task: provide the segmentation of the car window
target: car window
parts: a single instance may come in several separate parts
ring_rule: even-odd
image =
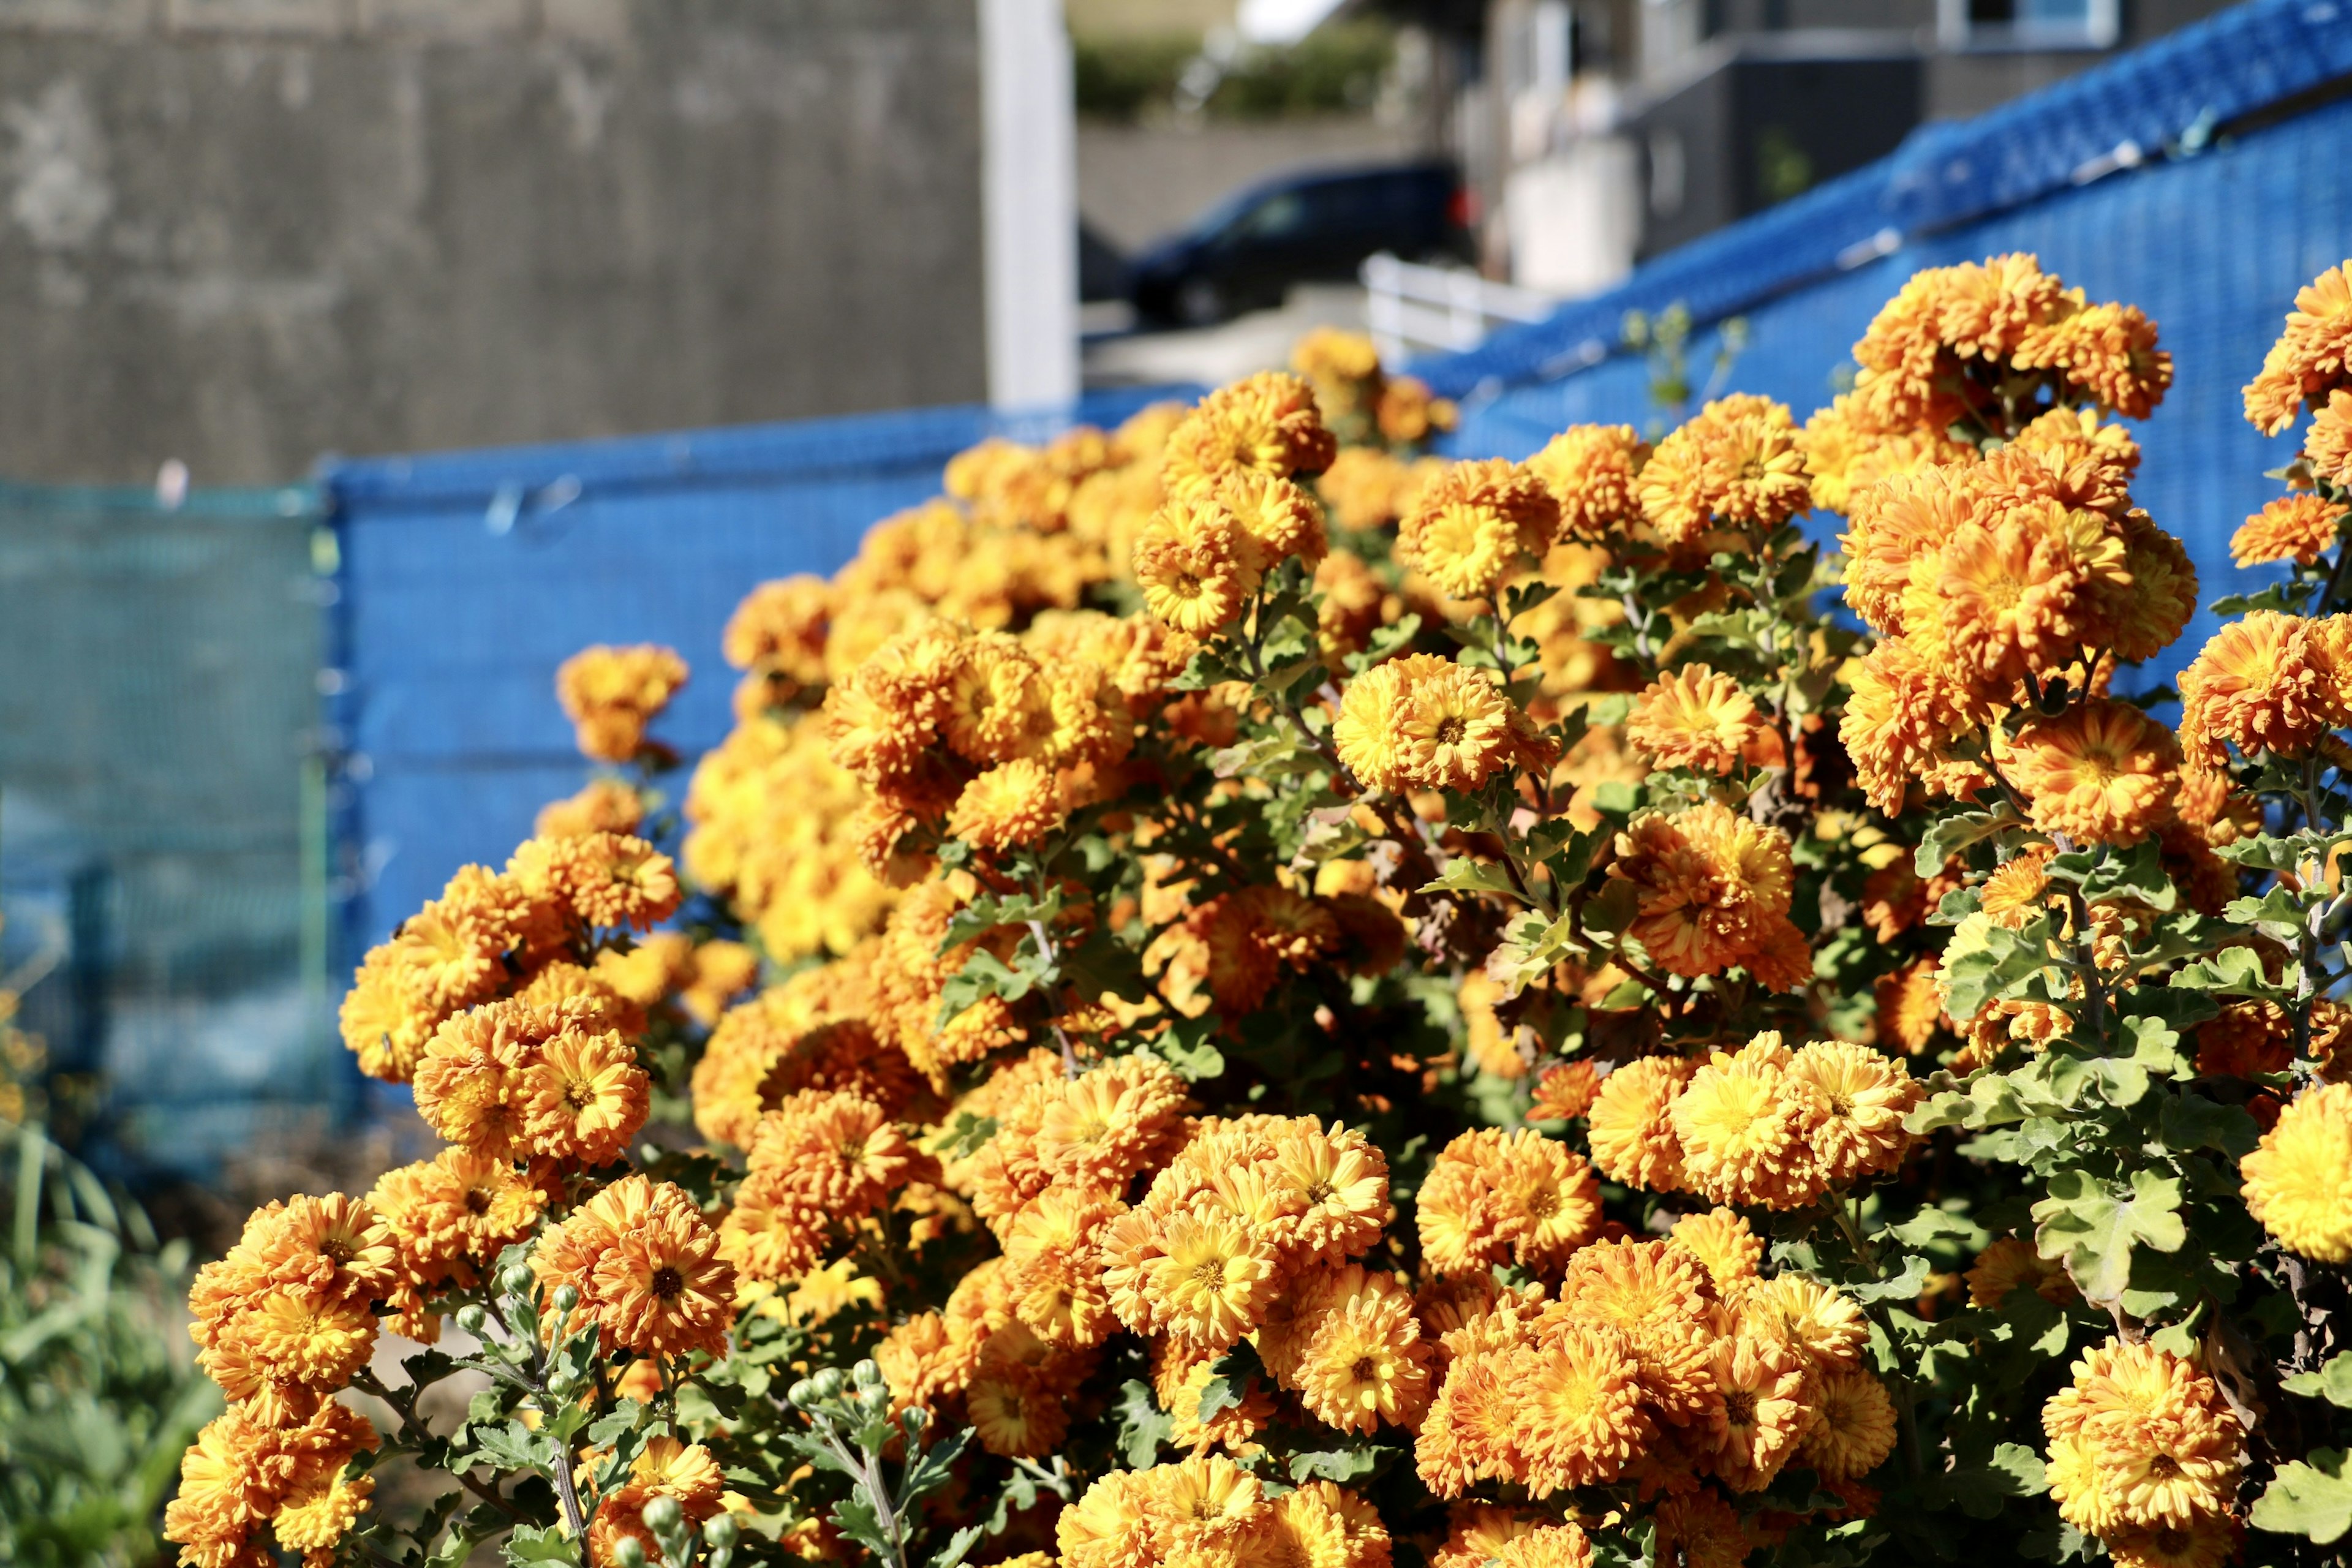
[[[1307,220],[1307,204],[1299,191],[1285,191],[1268,197],[1251,211],[1236,226],[1239,233],[1250,238],[1261,240],[1286,238],[1299,231]]]

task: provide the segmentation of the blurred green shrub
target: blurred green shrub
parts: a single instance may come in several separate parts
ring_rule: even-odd
[[[50,1142],[38,1124],[0,1128],[0,1207],[13,1221],[0,1264],[0,1563],[53,1568],[142,1564],[166,1559],[158,1531],[161,1505],[175,1479],[182,1451],[221,1405],[217,1389],[197,1370],[183,1324],[191,1259],[184,1240],[162,1246],[140,1208],[110,1194],[90,1171]]]
[[[1077,38],[1073,45],[1077,111],[1086,118],[1125,122],[1190,110],[1223,120],[1265,120],[1290,116],[1366,111],[1372,106],[1396,58],[1394,31],[1383,23],[1357,23],[1321,27],[1292,46],[1244,47],[1224,61],[1204,54],[1199,40],[1180,37]]]

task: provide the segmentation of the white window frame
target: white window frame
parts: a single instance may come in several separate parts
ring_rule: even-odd
[[[1973,23],[1969,16],[1969,0],[1937,0],[1937,31],[1939,42],[1946,50],[1975,52],[2046,50],[2105,50],[2116,47],[2120,37],[2120,0],[2087,0],[2085,14],[2080,22],[2038,23],[2033,22]]]

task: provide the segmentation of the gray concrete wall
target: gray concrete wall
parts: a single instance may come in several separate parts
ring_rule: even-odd
[[[205,484],[298,477],[321,451],[373,452],[549,439],[970,399],[983,395],[978,58],[971,0],[0,0],[0,474],[24,478],[145,479],[176,456]]]

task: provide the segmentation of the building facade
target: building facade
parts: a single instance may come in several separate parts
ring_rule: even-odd
[[[1609,286],[1633,265],[1890,153],[1920,123],[1971,116],[2222,8],[2212,0],[1492,0],[1484,20],[1484,75],[1460,101],[1459,137],[1488,213],[1485,237],[1491,268],[1527,286],[1575,297]]]

